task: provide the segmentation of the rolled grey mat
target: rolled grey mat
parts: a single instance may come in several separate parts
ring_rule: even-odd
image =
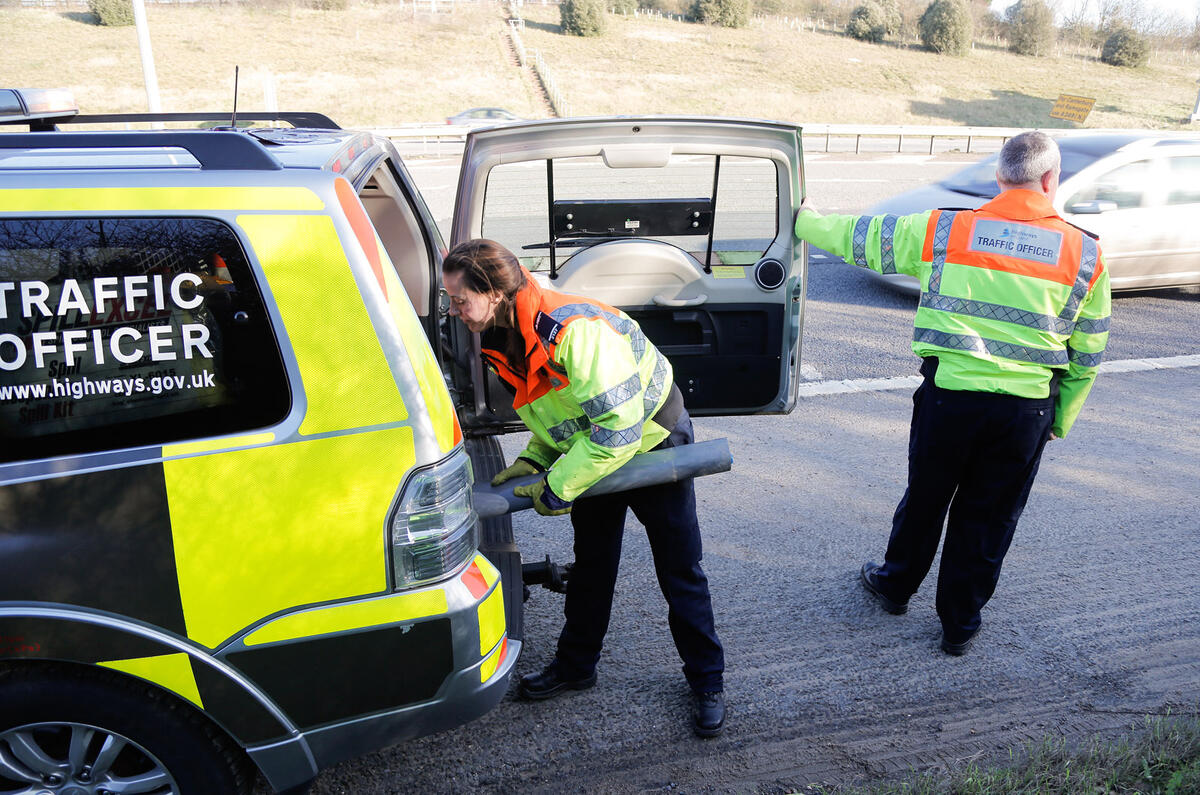
[[[586,497],[617,492],[728,471],[732,468],[732,458],[727,439],[719,439],[637,454],[627,463],[595,484],[582,495]],[[513,494],[514,487],[539,481],[544,475],[539,474],[515,478],[495,487],[485,483],[474,487],[474,502],[476,511],[482,520],[533,507],[532,500],[526,497],[518,497]]]

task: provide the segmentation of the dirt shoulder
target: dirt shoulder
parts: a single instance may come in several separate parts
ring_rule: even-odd
[[[1200,383],[1200,368],[1105,375],[1070,439],[1052,443],[974,650],[960,659],[940,653],[931,579],[913,599],[908,616],[889,616],[868,600],[855,579],[861,561],[881,555],[891,513],[902,489],[910,396],[901,390],[806,400],[789,416],[698,421],[699,438],[729,437],[735,458],[734,472],[698,481],[699,507],[719,629],[727,650],[728,730],[717,740],[698,741],[687,726],[688,699],[640,527],[630,520],[609,638],[595,689],[541,704],[506,700],[485,718],[456,730],[410,742],[331,769],[319,778],[314,793],[385,793],[411,791],[789,792],[812,784],[847,785],[977,760],[1007,762],[1008,748],[1056,734],[1075,739],[1118,735],[1143,714],[1195,710],[1200,700],[1200,601],[1194,586],[1200,559],[1200,466],[1194,398]],[[517,674],[535,671],[550,659],[561,620],[561,597],[539,589],[527,604],[527,644]],[[516,531],[526,557],[570,558],[567,522],[520,515]]]

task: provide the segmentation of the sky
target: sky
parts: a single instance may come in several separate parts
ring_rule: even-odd
[[[1139,0],[1144,6],[1181,17],[1185,21],[1189,23],[1194,22],[1200,14],[1200,0]],[[1052,7],[1057,6],[1059,13],[1076,8],[1081,0],[1059,0],[1056,2],[1048,2]],[[1008,7],[1014,4],[1017,0],[992,0],[990,7],[1001,14]],[[1098,0],[1087,0],[1091,13],[1095,16],[1098,6]]]

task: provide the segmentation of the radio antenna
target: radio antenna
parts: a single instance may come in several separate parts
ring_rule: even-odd
[[[239,66],[235,65],[235,82],[234,86],[233,109],[231,122],[231,126],[235,131],[237,128],[236,119],[236,115],[238,92],[238,84]]]

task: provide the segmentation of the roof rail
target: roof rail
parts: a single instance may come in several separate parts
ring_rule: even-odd
[[[219,112],[138,113],[82,115],[60,121],[60,124],[82,124],[186,121],[224,121],[231,124],[234,119],[229,111]],[[337,130],[341,127],[327,116],[316,112],[276,112],[237,112],[236,117],[237,121],[284,121],[296,127]]]
[[[229,111],[203,112],[137,113],[58,115],[50,118],[0,118],[0,124],[28,124],[31,131],[51,131],[62,125],[91,124],[178,122],[225,122],[229,125],[234,119]],[[238,121],[284,121],[297,128],[307,128],[337,130],[341,127],[326,115],[315,112],[239,112],[236,117]]]
[[[282,170],[282,165],[256,140],[239,132],[192,130],[167,130],[139,132],[78,132],[72,133],[50,132],[17,133],[0,135],[0,149],[86,149],[109,148],[156,148],[171,147],[186,149],[205,170]]]

